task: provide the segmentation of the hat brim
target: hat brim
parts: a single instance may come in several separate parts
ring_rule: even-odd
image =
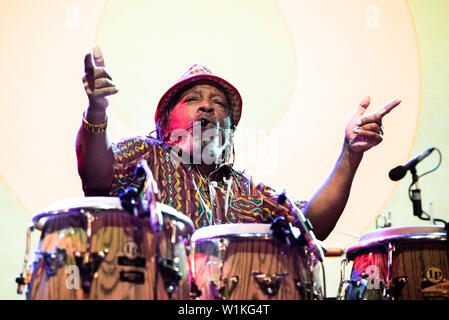
[[[228,100],[230,107],[233,122],[236,127],[239,122],[241,117],[242,107],[242,99],[237,89],[225,80],[219,77],[213,75],[205,74],[199,74],[184,80],[177,83],[167,90],[165,94],[161,98],[158,105],[155,115],[156,124],[160,113],[167,108],[172,98],[176,96],[176,94],[192,84],[201,80],[207,80],[213,83],[220,89],[224,92]]]

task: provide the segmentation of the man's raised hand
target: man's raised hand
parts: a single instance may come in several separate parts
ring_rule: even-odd
[[[363,116],[370,104],[370,97],[363,98],[354,115],[349,122],[345,131],[345,138],[350,151],[360,153],[364,152],[380,143],[383,139],[383,128],[382,121],[383,117],[401,103],[401,99],[395,99],[385,105],[372,114]]]
[[[83,80],[84,86],[89,99],[89,107],[105,110],[109,103],[107,99],[107,96],[115,94],[119,91],[116,86],[112,81],[112,79],[105,69],[104,58],[99,46],[95,46],[91,52],[87,53],[84,59],[85,73]]]

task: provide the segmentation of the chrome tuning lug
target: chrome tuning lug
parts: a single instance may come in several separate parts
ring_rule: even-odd
[[[234,276],[232,277],[223,279],[223,284],[219,289],[218,286],[219,280],[211,281],[210,283],[210,287],[213,295],[216,300],[229,300],[232,293],[237,286],[239,281],[239,277],[238,276]]]
[[[391,300],[397,300],[401,293],[404,288],[404,287],[407,282],[407,276],[403,276],[401,277],[397,277],[392,280],[392,285],[387,289],[386,290],[386,298],[390,299]]]
[[[160,270],[163,280],[165,288],[170,299],[172,294],[176,291],[183,276],[182,272],[180,272],[179,263],[179,258],[170,259],[162,257],[159,260],[159,266]]]
[[[90,254],[87,252],[75,252],[75,261],[80,273],[81,278],[82,282],[82,288],[85,293],[89,293],[92,280],[98,270],[100,265],[108,253],[107,249],[99,252],[95,252]]]
[[[49,252],[43,252],[41,253],[43,257],[45,264],[46,273],[48,277],[51,277],[56,275],[59,269],[65,265],[66,261],[67,254],[65,249],[57,248],[53,251]]]
[[[253,272],[253,275],[256,282],[259,286],[263,293],[268,296],[276,296],[281,285],[288,273],[284,272],[280,273],[281,274],[270,275],[260,272]]]
[[[202,295],[202,291],[200,290],[199,290],[198,286],[197,286],[194,278],[192,278],[191,282],[190,291],[189,295],[191,299],[197,299]]]

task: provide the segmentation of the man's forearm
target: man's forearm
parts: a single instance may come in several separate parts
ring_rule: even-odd
[[[309,205],[306,210],[306,216],[311,222],[314,227],[314,232],[318,239],[323,240],[329,235],[334,228],[346,205],[350,192],[352,182],[363,155],[362,153],[349,152],[346,142],[331,174],[326,181],[311,199]]]
[[[82,125],[78,132],[76,143],[76,150],[78,165],[78,171],[83,184],[83,189],[86,196],[93,196],[108,195],[112,184],[112,150],[107,135],[106,131],[97,133],[90,132]],[[106,115],[105,111],[96,111],[88,109],[85,114],[85,118],[89,123],[96,124],[104,123],[106,119]]]

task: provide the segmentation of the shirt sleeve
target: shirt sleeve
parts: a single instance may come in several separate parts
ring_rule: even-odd
[[[296,217],[292,214],[290,210],[286,205],[282,205],[278,204],[278,199],[281,193],[268,186],[267,186],[262,183],[257,183],[259,184],[255,184],[255,190],[261,193],[263,197],[263,206],[268,209],[271,213],[273,221],[277,216],[282,216],[286,218],[288,222],[289,222],[296,226],[298,222]],[[299,210],[304,213],[304,212],[308,205],[308,201],[302,200],[297,200],[289,194],[289,197],[294,203]]]
[[[128,187],[133,186],[138,188],[145,178],[138,178],[134,173],[136,165],[143,159],[147,160],[149,166],[153,157],[154,149],[150,139],[144,137],[138,136],[136,137],[123,139],[117,142],[112,144],[113,160],[113,178],[110,196],[118,196],[118,194],[122,192]]]

